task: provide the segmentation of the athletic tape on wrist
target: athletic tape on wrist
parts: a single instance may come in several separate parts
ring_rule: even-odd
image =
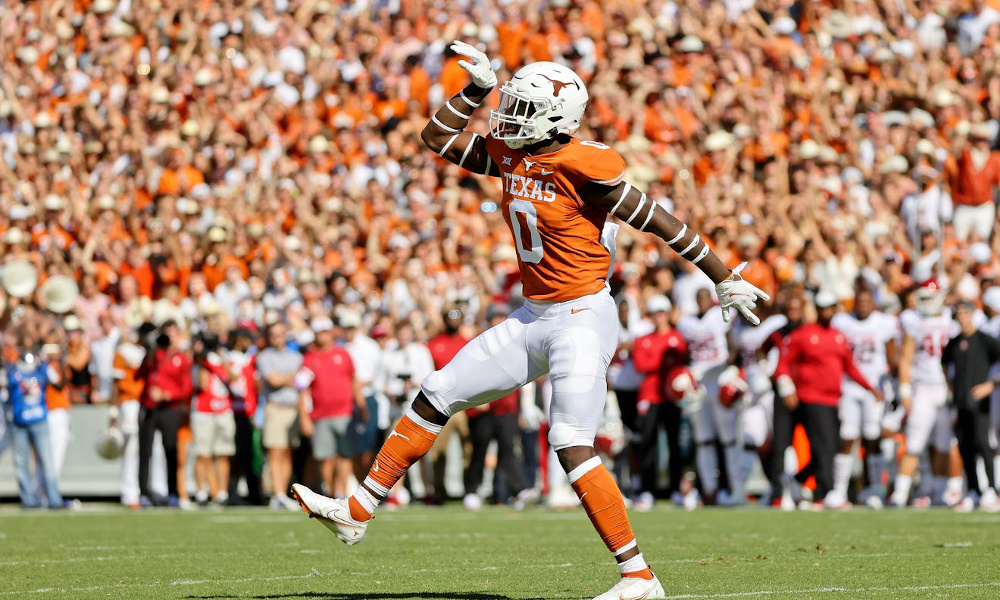
[[[473,109],[478,108],[480,104],[471,100],[465,95],[464,90],[459,92],[459,97],[463,100]]]

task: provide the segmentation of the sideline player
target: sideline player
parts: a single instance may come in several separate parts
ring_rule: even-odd
[[[885,467],[880,445],[885,404],[852,380],[844,380],[839,408],[841,449],[834,459],[834,488],[828,502],[832,506],[846,506],[848,488],[853,462],[853,452],[859,441],[863,438],[869,481],[867,504],[873,508],[882,508],[882,500],[879,492]],[[865,287],[856,294],[854,314],[838,313],[832,320],[832,326],[844,335],[853,352],[855,363],[868,381],[885,392],[890,367],[895,361],[895,340],[899,326],[896,318],[876,310],[873,292]]]
[[[503,196],[500,208],[517,247],[525,305],[465,346],[446,367],[427,376],[415,401],[380,450],[367,477],[349,501],[324,497],[299,484],[292,486],[305,512],[317,518],[349,546],[363,540],[370,518],[396,481],[429,449],[451,414],[495,400],[547,373],[552,386],[548,439],[594,526],[617,561],[622,579],[598,600],[663,598],[666,594],[638,549],[620,490],[593,447],[607,394],[606,373],[618,340],[618,318],[606,281],[612,265],[613,235],[601,235],[609,212],[639,230],[653,232],[715,282],[724,320],[733,306],[755,325],[759,321],[752,311],[758,300],[769,296],[725,267],[700,236],[624,180],[626,162],[607,145],[571,138],[583,118],[588,96],[584,83],[571,69],[549,61],[524,66],[500,87],[499,109],[490,112],[490,135],[483,137],[465,129],[472,115],[498,82],[486,55],[469,44],[455,42],[451,49],[469,59],[459,63],[472,77],[472,83],[438,110],[421,134],[426,144],[444,158],[472,172],[502,178]]]
[[[919,464],[920,457],[930,442],[934,450],[931,461],[934,483],[932,498],[919,498],[916,504],[922,507],[942,500],[949,466],[949,455],[954,437],[951,425],[950,412],[947,406],[948,388],[941,361],[943,349],[957,332],[957,326],[943,306],[945,294],[935,280],[927,280],[916,290],[919,311],[905,311],[900,318],[903,335],[900,352],[899,377],[899,399],[906,412],[906,454],[901,458],[890,505],[900,507],[907,505],[913,478]]]
[[[719,492],[719,461],[715,442],[720,442],[724,448],[727,476],[731,487],[734,479],[740,452],[736,444],[737,409],[723,406],[720,400],[720,379],[730,366],[731,357],[735,357],[735,342],[730,333],[730,324],[719,316],[719,309],[715,307],[709,288],[701,288],[696,293],[698,314],[685,316],[677,323],[677,329],[687,342],[690,355],[690,368],[705,391],[705,397],[698,410],[691,415],[694,441],[696,445],[695,460],[704,503],[728,505],[734,501],[731,493]]]
[[[736,337],[740,360],[744,369],[748,388],[739,417],[739,429],[742,439],[742,450],[734,472],[734,499],[740,504],[744,503],[746,484],[751,475],[755,461],[758,457],[765,472],[769,464],[775,396],[772,377],[777,367],[780,351],[776,346],[767,344],[768,338],[787,325],[788,318],[776,310],[776,304],[763,306],[764,318],[758,327],[744,326],[737,328]],[[769,505],[775,496],[769,491],[758,503],[763,506]]]

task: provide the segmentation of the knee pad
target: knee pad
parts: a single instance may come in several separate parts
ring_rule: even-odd
[[[557,451],[567,447],[572,446],[577,434],[576,428],[566,423],[555,423],[549,429],[547,437],[549,445],[552,449]]]
[[[441,413],[447,416],[451,416],[454,412],[451,408],[451,399],[448,398],[449,393],[454,389],[455,382],[454,377],[450,370],[443,369],[433,372],[424,378],[421,387],[421,391],[433,407]]]

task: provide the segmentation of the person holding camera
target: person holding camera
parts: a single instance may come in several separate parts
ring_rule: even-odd
[[[233,414],[231,386],[235,383],[230,373],[231,363],[216,334],[207,333],[201,335],[198,341],[201,347],[198,353],[198,392],[191,417],[191,426],[195,449],[196,502],[203,507],[211,497],[217,505],[225,505],[228,500],[228,486],[230,467],[230,459],[235,453],[236,424]]]
[[[139,444],[140,448],[139,485],[143,504],[178,506],[178,432],[181,426],[184,404],[190,401],[193,390],[191,358],[181,349],[179,329],[175,321],[167,321],[162,324],[152,340],[147,340],[147,355],[136,376],[145,383],[142,393],[142,411],[140,419]],[[168,498],[164,499],[153,495],[150,490],[149,475],[154,437],[158,430],[161,435],[167,463]]]

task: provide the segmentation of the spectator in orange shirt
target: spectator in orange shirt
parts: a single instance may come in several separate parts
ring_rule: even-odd
[[[738,264],[744,261],[748,263],[742,272],[748,280],[753,281],[763,290],[773,296],[777,291],[777,281],[774,270],[771,266],[760,257],[761,241],[754,233],[744,233],[739,237],[737,247],[738,259],[731,262]]]
[[[1000,182],[1000,152],[990,150],[990,132],[986,124],[977,124],[971,128],[969,136],[969,145],[961,150],[958,156],[949,157],[945,167],[951,189],[954,204],[953,221],[957,238],[964,241],[973,231],[980,240],[989,241],[993,228],[996,215],[995,193]]]

